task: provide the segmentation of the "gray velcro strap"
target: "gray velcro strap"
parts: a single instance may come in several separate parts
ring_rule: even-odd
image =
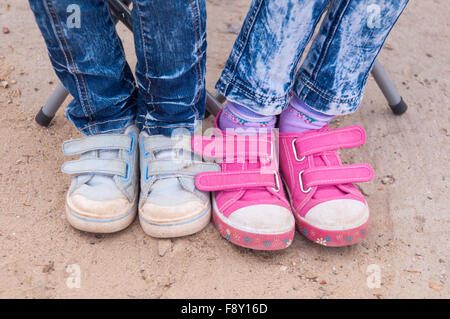
[[[153,160],[148,163],[147,179],[151,176],[166,175],[193,176],[203,172],[215,171],[219,171],[221,170],[220,166],[214,163],[209,163],[194,161],[177,161],[157,160]]]
[[[80,154],[91,151],[98,150],[125,150],[129,152],[131,149],[132,136],[121,134],[100,134],[86,137],[79,139],[75,139],[64,142],[62,147],[65,155],[71,155]]]
[[[70,161],[63,164],[62,168],[62,172],[68,174],[76,175],[85,174],[96,174],[117,175],[123,177],[127,177],[127,163],[124,161],[116,159],[103,159],[93,158],[91,159],[85,159]]]

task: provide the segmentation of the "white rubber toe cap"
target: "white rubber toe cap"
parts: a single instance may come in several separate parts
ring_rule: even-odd
[[[113,219],[121,216],[129,212],[133,204],[128,201],[125,197],[107,200],[94,200],[86,197],[80,194],[74,194],[67,199],[67,204],[70,210],[75,214],[80,216],[85,217],[96,219]]]
[[[281,206],[264,204],[262,205],[257,205],[241,208],[234,212],[228,217],[228,221],[232,224],[233,227],[252,233],[269,234],[276,234],[290,232],[295,226],[295,219],[291,211]]]
[[[185,202],[181,204],[173,206],[168,206],[160,205],[150,202],[146,202],[142,207],[140,211],[142,217],[146,220],[153,223],[175,223],[180,222],[191,219],[198,215],[203,213],[208,207],[208,202],[204,203],[199,200]]]
[[[367,205],[357,200],[345,199],[340,199],[338,200],[333,200],[321,203],[315,206],[305,215],[304,220],[311,225],[320,229],[327,230],[346,230],[358,227],[365,223],[369,218],[369,209]]]

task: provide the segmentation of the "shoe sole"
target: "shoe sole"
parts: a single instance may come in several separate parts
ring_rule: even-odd
[[[166,222],[162,223],[144,218],[140,212],[139,214],[139,218],[141,226],[144,232],[149,235],[156,238],[171,238],[180,237],[184,236],[191,235],[200,231],[207,226],[210,221],[211,217],[211,207],[209,204],[201,213],[195,216],[188,219],[174,222]]]
[[[71,226],[79,230],[94,233],[111,233],[120,231],[128,227],[132,223],[136,216],[137,210],[137,201],[136,199],[131,208],[124,214],[113,218],[107,219],[100,219],[90,218],[86,217],[72,209],[66,203],[66,217]]]
[[[339,247],[353,245],[358,243],[364,240],[367,235],[369,228],[369,218],[364,223],[357,227],[349,229],[343,230],[327,230],[318,228],[310,224],[296,216],[296,222],[298,231],[304,236],[308,239],[316,243],[324,246],[335,247]]]
[[[215,226],[221,235],[223,237],[230,242],[239,246],[256,250],[281,250],[289,247],[293,240],[295,232],[295,225],[290,231],[279,233],[263,233],[251,232],[231,226],[231,225],[221,218],[222,214],[218,210],[213,198],[213,221]]]

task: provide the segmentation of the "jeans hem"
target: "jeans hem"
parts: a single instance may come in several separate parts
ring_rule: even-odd
[[[135,121],[134,116],[125,118],[105,121],[99,122],[89,122],[88,124],[81,127],[76,124],[72,119],[68,118],[75,126],[79,131],[85,135],[89,136],[94,135],[105,133],[123,133],[126,127],[134,123]]]
[[[268,116],[274,116],[280,114],[287,105],[289,103],[290,97],[288,93],[281,96],[271,96],[260,93],[231,78],[225,69],[217,82],[215,88],[230,101],[236,103],[245,107],[258,114]]]
[[[146,125],[145,123],[137,121],[139,122],[136,123],[140,131],[144,131],[148,133],[150,135],[161,135],[168,136],[168,137],[172,136],[174,131],[184,129],[188,130],[191,135],[196,131],[197,125],[195,124],[165,125]]]
[[[293,93],[307,105],[318,112],[330,115],[343,115],[355,112],[361,103],[363,95],[361,91],[355,95],[348,97],[343,97],[337,96],[330,92],[323,90],[319,85],[303,72],[299,71],[293,91]]]

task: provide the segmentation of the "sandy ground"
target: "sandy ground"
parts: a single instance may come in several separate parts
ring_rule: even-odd
[[[97,235],[80,232],[70,227],[64,217],[64,197],[71,179],[59,171],[64,160],[61,150],[61,142],[80,135],[59,111],[51,127],[44,129],[34,123],[34,115],[58,83],[49,63],[44,45],[26,1],[0,0],[0,28],[9,27],[9,34],[0,33],[0,78],[9,82],[9,88],[0,87],[0,297],[53,298],[83,297],[166,298],[204,297],[323,298],[353,297],[378,298],[446,298],[450,297],[449,272],[449,171],[450,137],[449,116],[449,24],[450,2],[443,0],[411,1],[379,57],[411,108],[401,117],[393,116],[373,79],[369,81],[363,105],[355,114],[340,119],[337,125],[362,124],[368,132],[368,141],[362,148],[341,152],[345,162],[369,162],[376,170],[375,181],[362,185],[372,212],[371,232],[363,243],[352,247],[330,249],[311,243],[297,233],[294,243],[284,252],[256,252],[231,245],[210,225],[199,234],[162,243],[145,235],[136,220],[128,229],[116,234]],[[245,16],[250,0],[208,0],[208,88],[213,87],[235,38],[234,32]],[[131,65],[135,64],[132,37],[120,27]],[[166,244],[167,251],[161,257],[159,251]],[[80,281],[72,281],[78,270]],[[377,289],[377,275],[382,282]]]

